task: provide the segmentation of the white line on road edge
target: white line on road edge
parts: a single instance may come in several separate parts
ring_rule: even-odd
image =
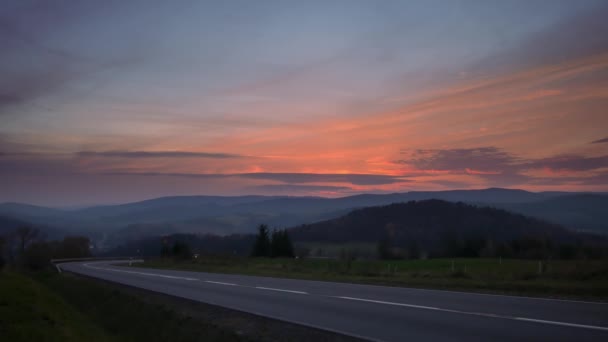
[[[333,296],[336,298],[357,301],[368,302],[389,305],[400,306],[421,309],[470,315],[485,317],[499,318],[537,323],[572,327],[605,331],[608,331],[608,327],[597,326],[572,323],[537,319],[528,318],[503,315],[477,312],[472,312],[442,308],[401,303],[367,299],[353,297],[337,296]]]
[[[300,294],[308,294],[307,292],[301,291],[290,290],[273,288],[263,287],[256,286],[255,288],[258,289],[268,290],[284,292]]]
[[[212,281],[207,281],[209,280],[203,282],[209,283],[223,285],[233,286],[237,286],[237,284],[231,283],[222,282]]]
[[[608,327],[604,327],[588,325],[578,324],[574,323],[560,322],[544,320],[527,318],[519,317],[515,317],[516,320],[532,322],[548,324],[566,326],[590,329],[608,331]]]
[[[106,268],[93,266],[87,263],[86,263],[82,265],[86,266],[85,267],[94,269],[110,271],[123,273],[136,274],[142,275],[159,277],[173,279],[177,279],[193,281],[197,281],[200,279],[193,278],[165,275],[153,273],[141,272],[132,271],[120,270],[110,268]]]

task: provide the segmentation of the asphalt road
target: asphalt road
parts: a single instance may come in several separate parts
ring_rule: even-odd
[[[60,264],[61,269],[106,280],[251,313],[376,341],[608,341],[608,304],[601,303],[466,293],[458,292],[389,287],[275,278],[126,267],[111,265],[109,261],[97,262],[87,261]]]

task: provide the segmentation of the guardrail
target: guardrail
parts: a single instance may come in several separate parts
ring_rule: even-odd
[[[107,261],[114,260],[133,260],[133,262],[136,258],[137,260],[141,260],[141,257],[126,256],[124,257],[99,257],[77,258],[67,258],[55,259],[51,259],[51,263],[55,266],[59,274],[60,273],[62,272],[61,269],[58,264],[67,262],[84,261],[100,261],[109,260]]]

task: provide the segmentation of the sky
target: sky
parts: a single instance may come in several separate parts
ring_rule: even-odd
[[[355,194],[499,187],[541,191],[608,191],[608,19],[607,1],[481,1],[179,1],[53,1],[5,0],[0,8],[0,201],[22,202],[56,207],[126,202],[171,195],[242,195],[247,194],[338,197]]]

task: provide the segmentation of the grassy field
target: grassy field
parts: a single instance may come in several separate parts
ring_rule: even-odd
[[[233,273],[266,276],[348,282],[414,287],[448,289],[483,292],[552,297],[586,298],[598,300],[608,300],[608,262],[599,260],[558,260],[540,263],[534,260],[460,259],[400,260],[396,261],[367,260],[345,261],[330,259],[280,259],[225,257],[202,257],[194,261],[176,261],[169,259],[153,259],[137,266],[223,273]]]
[[[162,305],[150,303],[107,284],[66,274],[40,273],[25,275],[9,272],[0,272],[0,336],[3,341],[17,342],[22,341],[181,341],[241,341],[245,339],[237,335],[231,330],[223,329],[192,318]]]
[[[20,274],[0,271],[0,335],[3,341],[72,341],[76,342],[85,341],[112,341],[113,339],[83,314],[65,302],[61,297],[54,293],[43,285],[32,279]]]

